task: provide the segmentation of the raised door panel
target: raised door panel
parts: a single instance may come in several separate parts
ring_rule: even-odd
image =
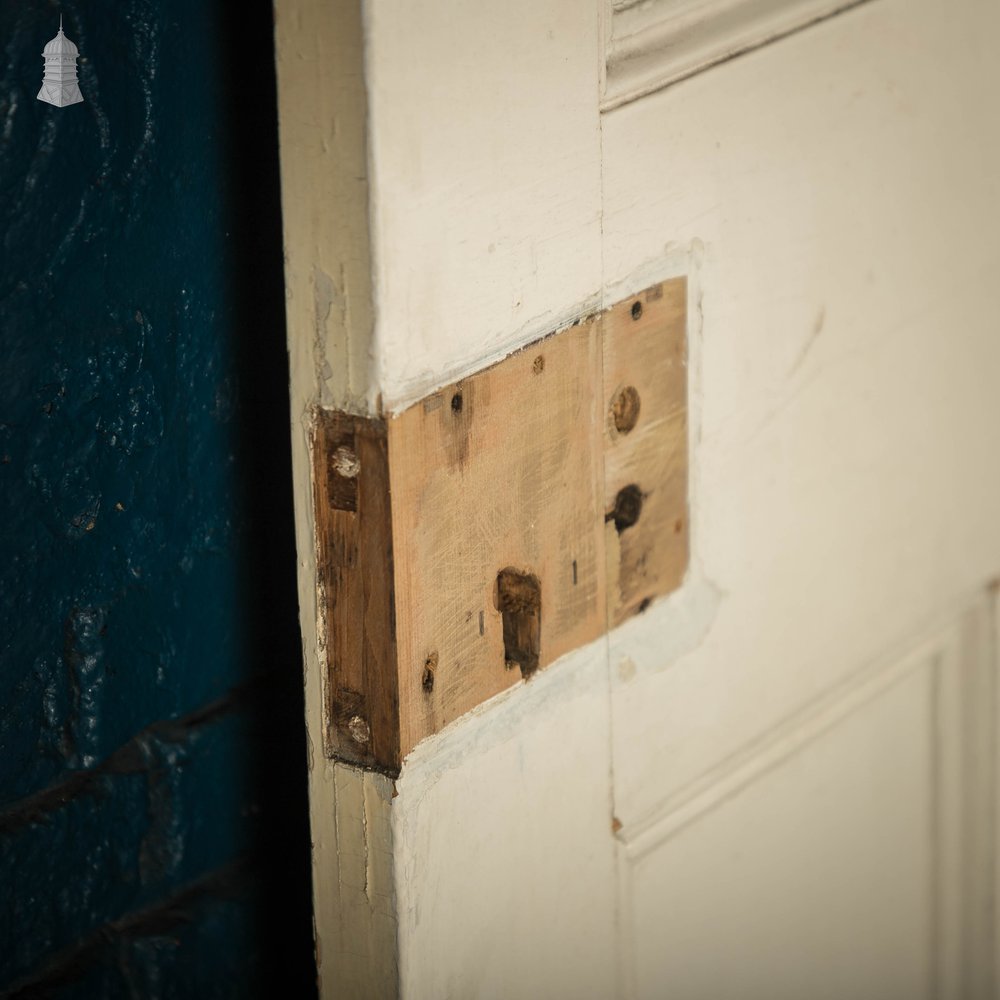
[[[994,665],[991,601],[984,597],[903,656],[889,658],[811,704],[674,798],[661,812],[622,836],[622,962],[628,996],[754,1000],[802,997],[857,998],[987,996],[991,988],[993,772],[983,748],[992,744]]]

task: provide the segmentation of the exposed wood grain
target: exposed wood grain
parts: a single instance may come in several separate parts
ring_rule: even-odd
[[[600,363],[599,322],[595,318],[538,342],[486,370],[435,393],[389,422],[389,452],[393,497],[402,753],[430,734],[532,672],[530,663],[507,664],[498,576],[505,569],[536,577],[540,590],[540,627],[537,639],[537,664],[542,668],[570,650],[599,636],[604,630],[603,526],[596,515],[601,506],[600,412],[603,406],[595,379]],[[435,658],[433,686],[424,683],[425,664]]]
[[[335,758],[397,773],[402,759],[417,743],[488,699],[586,643],[680,584],[687,564],[686,284],[682,279],[660,284],[598,316],[532,344],[480,373],[445,387],[386,422],[321,410],[317,419],[315,462],[317,541],[327,673],[324,692],[326,753]]]
[[[603,383],[607,407],[604,423],[605,445],[605,547],[607,562],[608,621],[612,627],[680,585],[687,567],[689,542],[687,507],[688,488],[686,328],[686,280],[676,279],[654,286],[608,310],[604,315]]]
[[[325,749],[328,756],[374,768],[399,771],[399,717],[395,670],[396,659],[393,611],[393,563],[386,427],[383,421],[336,412],[317,410],[314,445],[318,584],[321,594],[320,641],[327,660],[323,693]]]

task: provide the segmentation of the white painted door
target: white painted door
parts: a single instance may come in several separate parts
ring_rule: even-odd
[[[324,995],[435,997],[903,998],[995,996],[995,580],[1000,572],[1000,346],[995,275],[1000,267],[999,7],[991,0],[871,0],[858,4],[796,0],[549,0],[286,2],[276,5],[302,613],[310,733],[317,939]],[[560,326],[675,274],[688,277],[691,569],[680,591],[417,746],[394,781],[322,758],[321,664],[307,439],[312,404],[388,415]]]

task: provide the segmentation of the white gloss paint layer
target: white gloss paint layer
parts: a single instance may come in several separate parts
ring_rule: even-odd
[[[974,886],[990,885],[991,846],[954,850],[993,828],[989,765],[973,781],[967,759],[991,760],[994,641],[985,636],[982,586],[1000,571],[1000,465],[996,461],[1000,359],[991,276],[1000,269],[1000,140],[994,111],[1000,10],[985,0],[876,0],[600,116],[602,10],[587,1],[450,3],[364,3],[372,320],[343,345],[330,334],[322,342],[334,381],[316,364],[314,321],[290,325],[294,407],[342,385],[347,405],[371,407],[378,394],[388,413],[544,334],[668,276],[688,274],[692,566],[682,588],[600,642],[577,651],[416,747],[395,786],[369,790],[364,835],[386,843],[396,922],[378,924],[379,943],[396,954],[402,996],[660,996],[671,982],[714,997],[741,994],[726,958],[685,951],[684,941],[741,947],[740,922],[759,916],[759,939],[785,941],[790,997],[821,967],[828,987],[888,984],[960,992],[963,959],[981,986],[993,945]],[[318,934],[351,950],[344,898],[330,888],[341,859],[356,857],[363,833],[344,823],[331,830],[332,805],[358,799],[333,764],[312,770]],[[311,730],[319,746],[314,595],[307,469],[298,440],[296,489]],[[876,697],[850,693],[878,670],[893,676],[932,621],[959,633]],[[892,890],[865,914],[866,964],[851,966],[851,907],[864,907],[873,872],[890,871]],[[670,809],[693,789],[719,805],[667,838]],[[827,925],[798,918],[798,889],[834,902]],[[792,738],[837,692],[836,725]],[[793,751],[772,766],[752,749],[786,739]],[[768,970],[751,947],[743,955],[748,984]],[[374,974],[370,956],[335,968]],[[960,691],[983,692],[976,715]],[[338,995],[334,973],[324,976],[324,995]],[[917,953],[932,927],[941,940]]]

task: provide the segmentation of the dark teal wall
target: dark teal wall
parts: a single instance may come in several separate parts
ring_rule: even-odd
[[[271,13],[267,2],[248,2],[225,12],[219,0],[90,0],[61,6],[41,0],[0,0],[0,346],[3,362],[0,396],[0,992],[53,997],[186,997],[307,996],[313,981],[300,653],[296,620]],[[58,109],[38,101],[43,46],[55,33],[61,11],[67,36],[79,45],[82,104]]]

